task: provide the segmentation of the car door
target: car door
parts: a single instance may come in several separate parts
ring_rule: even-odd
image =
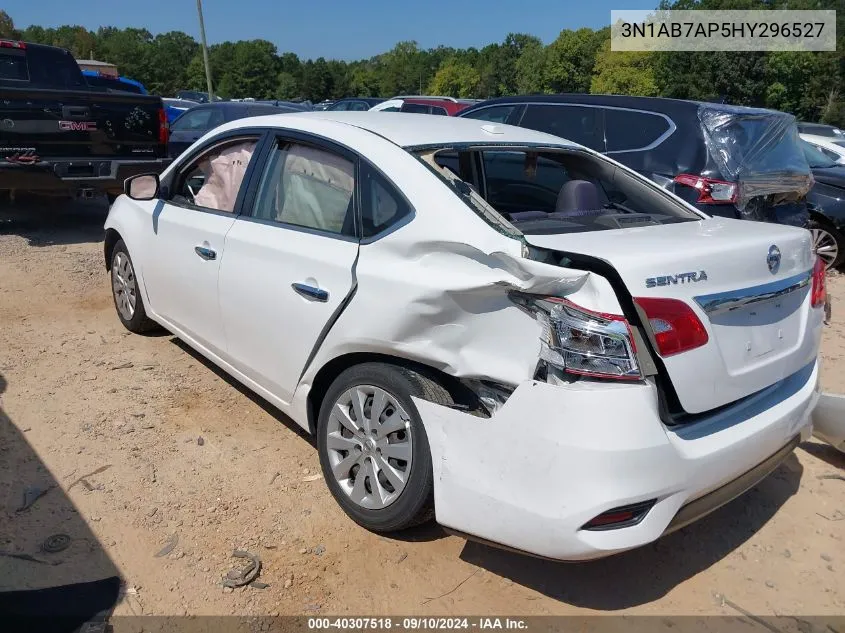
[[[217,286],[226,235],[234,222],[243,183],[258,140],[258,135],[242,135],[215,142],[199,151],[176,170],[167,186],[168,190],[153,214],[145,261],[144,277],[151,309],[173,328],[215,354],[225,355],[225,338],[219,307]]]
[[[249,207],[236,219],[227,236],[219,283],[221,311],[225,326],[230,364],[282,402],[289,403],[301,375],[324,330],[341,310],[353,290],[354,280],[353,270],[359,247],[356,225],[356,157],[343,148],[307,137],[280,136],[271,144]]]

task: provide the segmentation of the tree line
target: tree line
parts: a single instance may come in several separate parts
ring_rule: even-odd
[[[215,92],[226,98],[286,99],[303,98],[314,102],[347,96],[389,97],[398,94],[433,94],[477,98],[533,93],[589,92],[682,98],[765,107],[791,112],[802,120],[819,121],[845,126],[845,13],[839,0],[662,0],[660,8],[685,9],[837,9],[837,52],[611,52],[609,28],[564,30],[547,46],[534,35],[511,33],[502,41],[479,49],[440,46],[423,50],[415,41],[399,42],[389,51],[361,61],[302,59],[292,52],[280,52],[273,43],[261,39],[214,44],[208,49]],[[166,97],[182,89],[206,90],[206,78],[199,43],[189,34],[175,31],[154,35],[144,28],[101,27],[95,31],[72,25],[50,28],[31,26],[18,30],[6,13],[0,10],[0,36],[69,48],[77,58],[94,58],[116,64],[121,74],[142,82],[152,92]]]

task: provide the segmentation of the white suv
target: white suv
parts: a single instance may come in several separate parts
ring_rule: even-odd
[[[708,217],[612,159],[542,132],[460,118],[344,112],[313,112],[246,119],[224,125],[199,140],[160,176],[135,176],[109,213],[105,246],[118,316],[132,332],[162,325],[316,435],[323,472],[331,493],[351,518],[372,531],[399,530],[432,517],[452,530],[537,555],[572,560],[598,557],[648,543],[738,496],[774,469],[811,430],[810,416],[818,397],[818,349],[824,315],[824,270],[804,229]]]

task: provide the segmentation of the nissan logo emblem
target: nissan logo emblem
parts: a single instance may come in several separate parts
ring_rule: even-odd
[[[773,274],[776,274],[778,272],[781,261],[781,253],[779,249],[776,245],[773,245],[769,248],[766,260],[769,271]]]

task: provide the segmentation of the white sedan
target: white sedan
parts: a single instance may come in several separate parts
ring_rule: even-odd
[[[462,118],[341,112],[315,112],[246,119],[221,126],[198,141],[161,175],[134,176],[106,221],[105,253],[119,319],[133,333],[162,325],[316,436],[323,472],[332,495],[352,519],[372,531],[396,531],[432,518],[456,532],[533,554],[568,561],[595,558],[648,543],[730,501],[770,473],[811,431],[811,415],[818,398],[818,353],[825,303],[824,267],[812,252],[809,232],[798,228],[709,217],[611,159],[551,135]]]

